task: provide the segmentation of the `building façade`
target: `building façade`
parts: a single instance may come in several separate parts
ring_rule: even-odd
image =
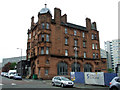
[[[52,15],[50,10],[49,9],[45,7],[46,8],[42,8],[38,14],[38,20],[36,24],[34,21],[34,15],[31,19],[31,27],[28,31],[27,50],[27,59],[30,63],[30,75],[37,74],[38,78],[47,79],[51,79],[53,76],[58,75],[62,75],[69,76],[70,74],[70,72],[75,72],[73,71],[80,72],[106,72],[106,59],[101,59],[100,54],[100,47],[99,36],[99,32],[96,27],[96,22],[91,23],[91,20],[88,18],[86,18],[86,27],[81,26],[70,23],[67,22],[67,15],[65,14],[61,16],[61,10],[58,8],[54,8],[54,19],[52,19]]]

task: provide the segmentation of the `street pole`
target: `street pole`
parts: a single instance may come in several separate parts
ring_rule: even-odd
[[[73,48],[75,49],[75,72],[77,72],[76,68],[77,70],[77,47]]]

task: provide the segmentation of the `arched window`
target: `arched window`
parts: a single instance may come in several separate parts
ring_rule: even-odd
[[[84,72],[92,72],[92,66],[89,64],[85,64],[84,67]]]
[[[80,64],[74,62],[71,66],[72,70],[72,72],[76,72],[74,71],[79,72],[80,72]]]
[[[59,64],[58,62],[57,69],[57,74],[60,75],[68,75],[68,65],[64,62],[60,62]]]

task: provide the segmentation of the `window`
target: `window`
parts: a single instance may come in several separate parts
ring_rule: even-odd
[[[63,62],[59,62],[61,63],[58,63],[57,68],[57,75],[68,75],[68,67],[67,63]]]
[[[30,43],[28,43],[28,49],[30,49]]]
[[[44,47],[41,47],[41,54],[44,54]]]
[[[39,55],[39,46],[37,50],[37,55]]]
[[[83,46],[85,49],[86,45],[86,42],[84,40],[83,42]]]
[[[74,40],[74,46],[77,46],[77,40]]]
[[[46,41],[49,42],[49,35],[47,33],[46,37]]]
[[[41,41],[44,42],[44,35],[41,35]]]
[[[28,53],[28,60],[30,57],[30,53]]]
[[[96,49],[94,47],[94,44],[92,44],[92,49]]]
[[[35,31],[33,31],[33,36],[35,36]]]
[[[65,45],[69,44],[68,43],[68,38],[65,38]]]
[[[67,32],[67,28],[65,28],[65,34],[69,33]]]
[[[95,33],[95,39],[97,39],[97,35]]]
[[[68,56],[68,50],[65,50],[65,56]]]
[[[84,52],[84,58],[86,58],[86,52]]]
[[[42,29],[45,29],[45,25],[46,24],[42,23]]]
[[[47,47],[46,50],[46,54],[49,54],[49,47]]]
[[[39,60],[37,60],[37,64],[39,64]]]
[[[93,59],[95,59],[95,53],[93,53]]]
[[[76,72],[74,71],[79,72],[80,72],[80,64],[79,64],[76,62],[75,62],[71,65],[72,71],[72,72]]]
[[[97,47],[97,43],[96,46],[96,51],[98,48]]]
[[[85,36],[85,33],[83,31],[82,35],[84,39]]]
[[[78,51],[75,51],[75,57],[78,57]]]
[[[92,72],[92,68],[91,64],[85,64],[84,67],[84,72]]]
[[[96,53],[96,58],[98,58],[98,53]]]
[[[49,64],[49,60],[46,60],[46,64]]]
[[[77,31],[75,29],[74,31],[74,35],[76,36],[77,35]]]
[[[48,69],[45,69],[45,75],[48,75]]]
[[[28,39],[31,39],[31,33],[28,34]]]
[[[92,39],[94,39],[94,34],[92,34]]]
[[[49,29],[49,23],[46,24],[46,29]]]

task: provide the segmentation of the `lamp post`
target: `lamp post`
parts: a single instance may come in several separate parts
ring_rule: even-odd
[[[16,48],[21,50],[21,56],[20,67],[20,73],[22,77],[22,48]]]
[[[75,72],[77,72],[77,69],[76,71],[77,67],[77,47],[74,47],[75,53]]]

